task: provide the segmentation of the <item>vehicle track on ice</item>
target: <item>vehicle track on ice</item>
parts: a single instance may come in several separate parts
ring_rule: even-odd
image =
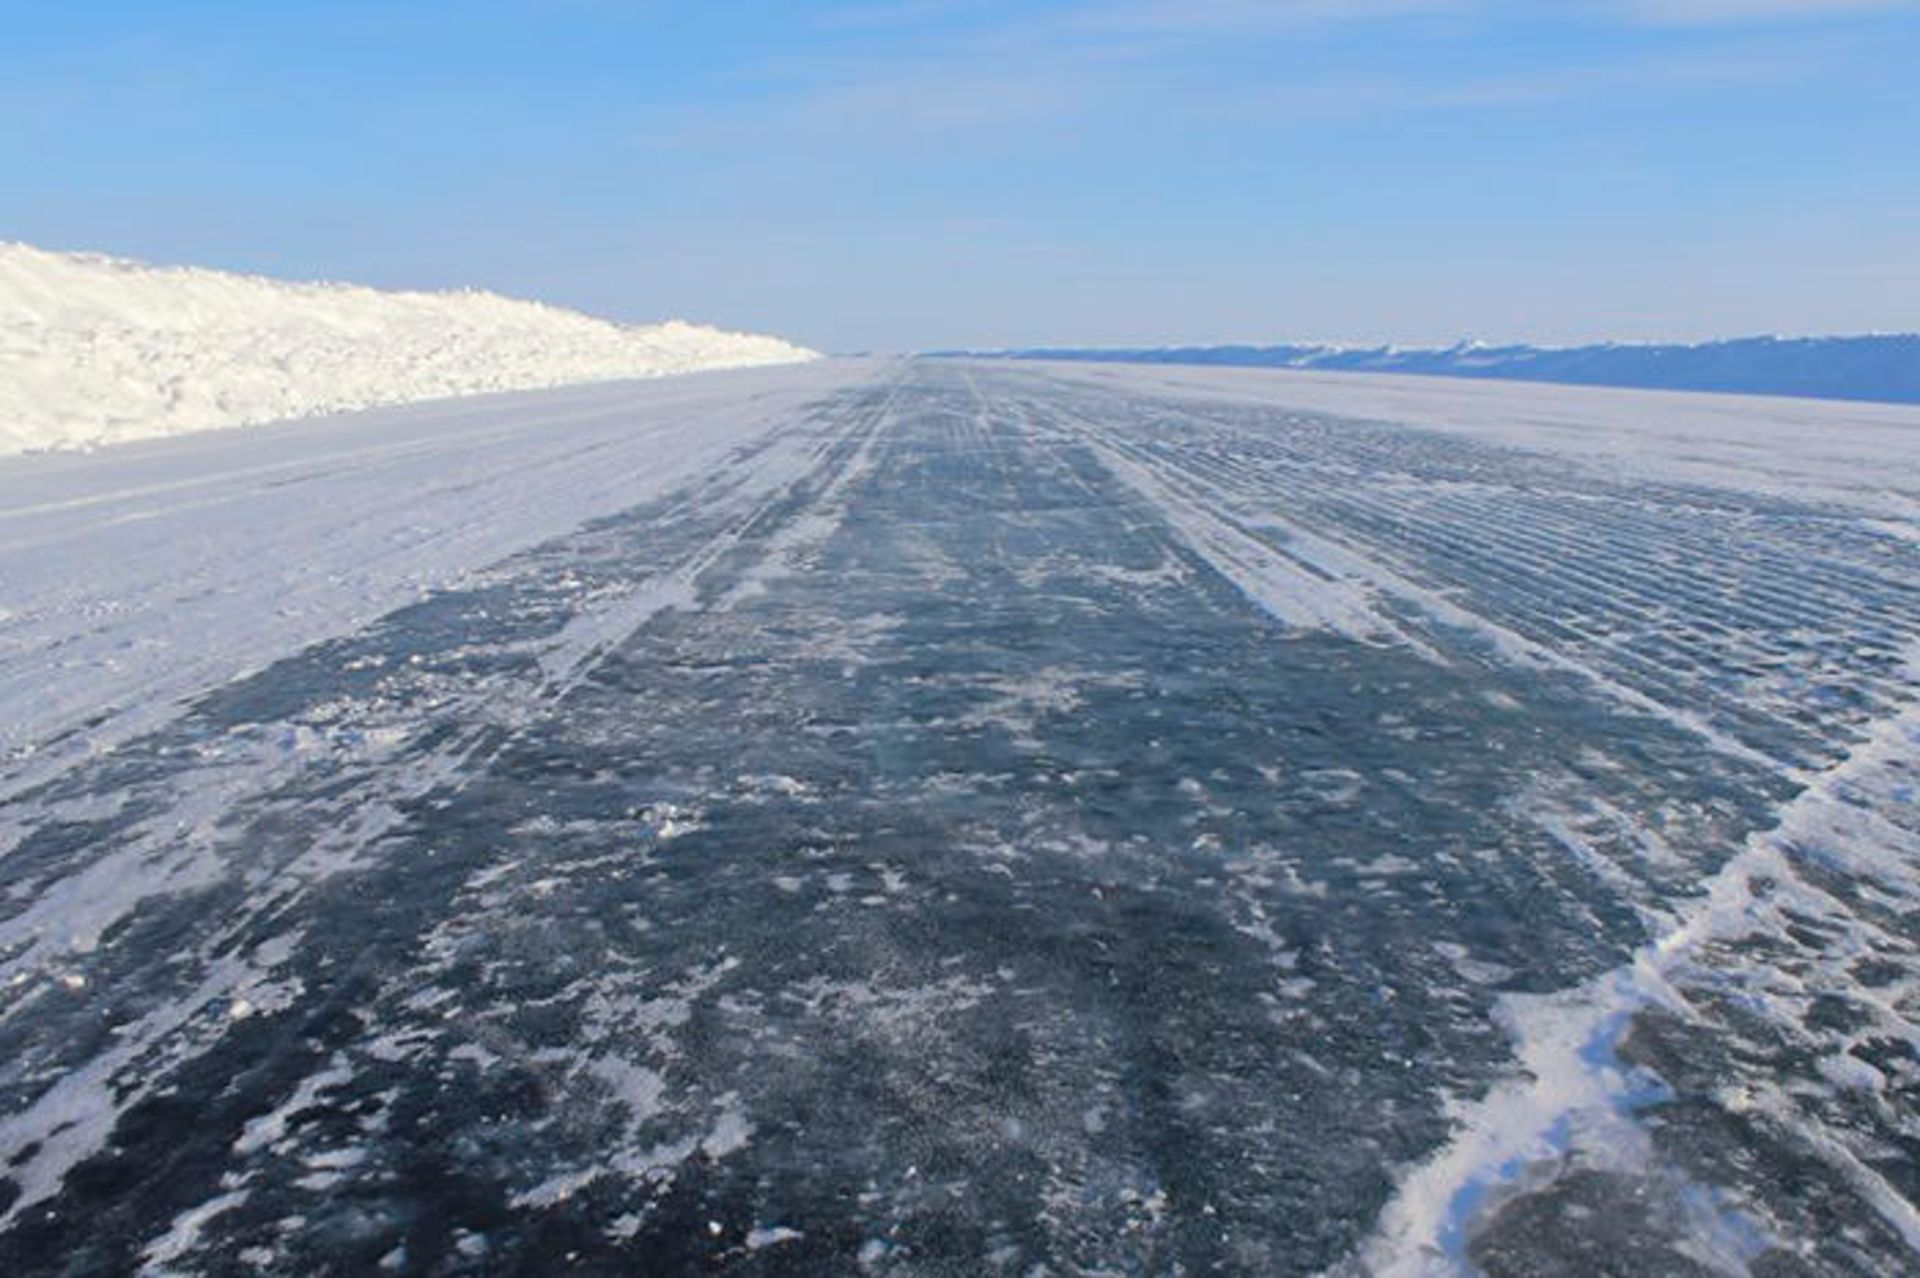
[[[504,560],[480,577],[215,690],[181,718],[11,799],[0,871],[0,1264],[10,1272],[877,1272],[1573,1272],[1602,1253],[1651,1271],[1859,1272],[1909,1257],[1915,997],[1910,646],[1920,625],[1920,571],[1868,522],[1813,503],[1608,480],[1551,457],[1285,408],[1094,390],[1023,369],[918,361],[828,398],[677,491]]]

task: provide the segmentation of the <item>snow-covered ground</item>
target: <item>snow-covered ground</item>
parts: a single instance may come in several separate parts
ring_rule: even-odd
[[[1247,404],[1266,404],[1455,433],[1478,441],[1563,455],[1620,482],[1674,481],[1837,503],[1886,518],[1920,538],[1920,407],[1775,397],[1526,383],[1482,382],[1428,376],[1286,370],[1049,362],[1043,366],[1055,377],[1133,395],[1169,393]]]
[[[511,394],[372,410],[248,430],[133,443],[99,453],[19,455],[0,464],[0,800],[24,779],[102,750],[178,712],[180,699],[463,580],[466,574],[547,538],[723,469],[730,454],[798,415],[806,403],[861,375],[865,364],[817,360],[801,365]]]
[[[443,397],[807,360],[815,354],[778,338],[730,332],[676,321],[636,327],[484,292],[387,292],[344,284],[296,283],[195,268],[162,268],[103,255],[53,252],[18,243],[0,243],[0,453],[94,445]]]

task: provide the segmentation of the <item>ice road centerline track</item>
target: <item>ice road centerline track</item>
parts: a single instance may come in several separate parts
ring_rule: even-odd
[[[72,579],[138,582],[161,558],[98,564],[101,511],[179,529],[262,528],[280,483],[345,513],[305,625],[236,625],[234,642],[180,673],[137,663],[99,690],[60,687],[127,639],[182,645],[159,627],[174,594],[60,591],[52,569],[0,602],[7,704],[54,707],[16,728],[0,826],[0,1261],[5,1273],[1592,1273],[1880,1274],[1915,1265],[1920,1123],[1920,811],[1915,808],[1920,544],[1894,515],[1836,500],[1831,468],[1805,493],[1623,475],[1573,451],[1291,407],[1284,393],[990,363],[828,363],[665,390],[515,397],[292,458],[274,443],[177,443],[132,457],[42,460],[37,494],[0,510],[1,559],[65,544]],[[217,593],[239,560],[210,540],[172,549],[206,595],[188,625],[276,595],[302,547],[291,528],[254,546],[252,582]],[[352,567],[439,554],[431,589]],[[1592,392],[1596,428],[1649,402]]]

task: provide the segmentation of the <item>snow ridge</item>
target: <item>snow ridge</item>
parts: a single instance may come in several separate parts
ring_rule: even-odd
[[[625,326],[564,309],[484,292],[388,292],[346,284],[290,282],[197,268],[165,268],[103,255],[57,252],[0,241],[0,453],[81,447],[450,396],[808,360],[816,353],[781,340],[674,321],[649,326]]]
[[[1828,337],[1753,337],[1691,344],[1613,343],[1566,347],[1463,342],[1447,348],[1353,347],[1314,343],[1148,348],[1067,348],[982,352],[1003,357],[1110,362],[1280,368],[1333,372],[1384,373],[1920,404],[1920,333]]]

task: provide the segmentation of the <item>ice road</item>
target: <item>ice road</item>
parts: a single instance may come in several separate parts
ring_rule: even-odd
[[[444,404],[0,465],[0,1271],[4,1273],[1887,1274],[1920,1267],[1920,411],[1727,398],[1244,372],[918,361],[819,364]]]

